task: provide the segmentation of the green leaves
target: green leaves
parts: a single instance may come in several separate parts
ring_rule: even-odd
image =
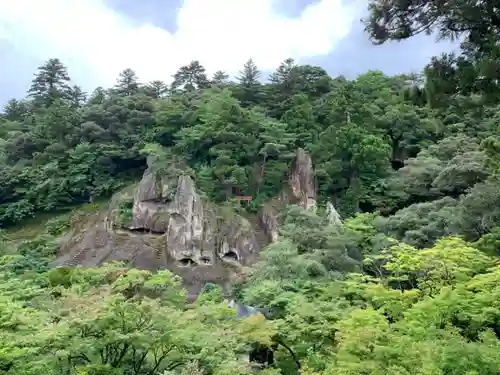
[[[0,346],[0,365],[15,374],[36,374],[42,367],[47,374],[74,373],[91,373],[98,370],[105,373],[120,374],[126,373],[145,374],[182,369],[195,361],[203,368],[222,373],[230,368],[242,374],[247,373],[247,368],[236,360],[252,342],[269,343],[274,332],[261,317],[251,318],[245,321],[235,320],[231,311],[220,304],[203,305],[185,310],[185,294],[180,288],[179,278],[166,271],[153,275],[146,271],[118,269],[114,266],[98,270],[77,269],[71,276],[72,284],[40,292],[34,301],[39,301],[33,309],[2,293],[1,315],[2,339]]]
[[[79,86],[72,85],[63,63],[53,58],[38,69],[28,100],[9,100],[0,118],[0,224],[20,227],[15,234],[7,231],[0,237],[0,373],[8,375],[95,375],[210,374],[409,375],[495,375],[500,372],[498,335],[500,318],[499,270],[490,255],[499,255],[500,223],[498,70],[497,21],[491,10],[465,0],[443,5],[430,1],[417,4],[372,0],[369,31],[376,40],[405,39],[416,32],[437,26],[446,38],[456,28],[467,37],[460,54],[434,59],[424,73],[390,77],[375,70],[351,79],[330,77],[324,69],[286,59],[264,84],[258,66],[250,58],[234,83],[220,70],[208,81],[204,68],[197,60],[180,68],[170,89],[160,80],[143,85],[132,69],[124,69],[113,89],[97,88],[87,101]],[[204,292],[194,305],[187,305],[180,278],[167,271],[153,273],[112,263],[98,269],[68,268],[49,269],[60,239],[78,219],[78,214],[51,220],[37,232],[19,224],[25,218],[94,201],[134,182],[148,166],[154,177],[161,175],[173,180],[185,173],[193,177],[205,204],[228,202],[236,195],[251,195],[253,201],[238,211],[244,215],[255,214],[287,190],[290,168],[297,146],[311,153],[316,176],[318,214],[290,206],[280,219],[279,238],[262,251],[258,264],[246,269],[238,288],[242,300],[267,315],[241,319],[223,303],[224,295],[217,287]],[[276,368],[254,369],[243,360],[251,350],[264,346],[272,347]],[[121,225],[131,220],[133,198],[128,187],[113,202],[114,224]],[[341,212],[344,226],[332,225],[320,211],[330,201]],[[157,180],[156,187],[166,199],[177,187]]]
[[[431,249],[418,250],[406,245],[400,245],[393,249],[393,254],[391,259],[384,267],[399,277],[404,276],[404,281],[418,280],[419,288],[431,294],[445,286],[451,286],[469,279],[476,274],[481,273],[493,265],[492,259],[483,254],[478,250],[469,246],[462,240],[458,238],[441,238]]]

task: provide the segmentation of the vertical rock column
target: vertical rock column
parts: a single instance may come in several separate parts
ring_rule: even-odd
[[[299,204],[305,209],[315,212],[316,210],[316,192],[314,172],[312,161],[310,156],[306,151],[300,148],[297,151],[291,174],[289,183],[294,197],[299,200]]]

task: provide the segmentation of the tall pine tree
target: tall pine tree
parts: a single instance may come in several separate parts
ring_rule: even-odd
[[[159,80],[154,80],[150,82],[144,87],[144,92],[149,96],[155,98],[160,98],[165,95],[168,91],[168,87],[163,81]]]
[[[29,96],[33,98],[37,106],[43,106],[47,107],[54,103],[55,100],[60,99],[69,99],[71,96],[70,78],[68,74],[67,69],[61,61],[56,58],[52,58],[39,67],[34,79],[28,92]]]
[[[172,89],[174,90],[182,88],[188,91],[193,91],[197,89],[208,88],[210,83],[205,72],[205,68],[201,65],[199,61],[192,61],[189,65],[183,66],[173,75],[174,81],[172,84]]]
[[[87,97],[86,93],[82,91],[81,87],[77,85],[73,85],[71,88],[70,95],[70,99],[72,106],[76,108],[79,107],[85,103]]]
[[[97,87],[92,93],[89,98],[88,103],[94,105],[103,104],[107,97],[107,94],[105,89],[101,87]]]
[[[261,73],[253,60],[249,59],[244,65],[242,70],[237,78],[238,86],[239,86],[237,91],[235,94],[241,102],[243,107],[248,107],[255,104],[261,104],[262,94],[262,86],[260,81]]]
[[[120,73],[114,88],[116,93],[120,95],[127,96],[132,95],[138,91],[139,87],[138,78],[135,72],[131,68],[127,68]]]
[[[218,87],[223,87],[229,84],[229,75],[225,72],[220,70],[215,72],[212,78],[212,84]]]

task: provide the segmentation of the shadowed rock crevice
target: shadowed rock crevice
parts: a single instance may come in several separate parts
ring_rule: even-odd
[[[208,265],[212,265],[213,264],[213,260],[211,258],[207,257],[200,257],[200,264]]]
[[[156,232],[146,228],[135,228],[129,229],[125,228],[123,229],[132,233],[140,235],[140,234],[149,235],[156,235],[158,236],[166,234],[163,232]]]
[[[222,258],[225,260],[233,262],[238,262],[239,260],[239,258],[236,252],[232,251],[229,251],[223,255]]]
[[[179,260],[179,265],[183,267],[186,267],[191,266],[197,264],[190,258],[183,258]]]

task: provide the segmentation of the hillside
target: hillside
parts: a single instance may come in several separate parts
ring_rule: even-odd
[[[73,84],[62,61],[52,58],[37,70],[26,99],[9,101],[0,117],[0,374],[13,375],[233,375],[237,374],[332,375],[496,375],[500,373],[500,105],[497,62],[499,24],[495,11],[476,3],[466,7],[429,3],[396,3],[372,0],[367,30],[374,42],[405,39],[434,27],[444,38],[457,33],[464,38],[460,53],[434,58],[420,75],[387,76],[372,70],[353,79],[329,76],[321,67],[298,64],[287,58],[266,81],[251,59],[233,82],[222,70],[210,78],[197,60],[180,68],[171,85],[158,81],[142,83],[130,68],[122,72],[113,88],[98,88],[88,95]],[[224,298],[232,298],[242,304],[236,314]],[[266,316],[240,314],[242,305],[248,311],[264,311]]]
[[[290,178],[279,195],[265,204],[255,214],[244,208],[248,201],[230,200],[216,204],[200,193],[193,178],[189,173],[189,168],[179,163],[175,163],[164,153],[148,158],[148,167],[139,183],[132,184],[114,194],[107,205],[92,213],[75,216],[68,230],[59,242],[58,258],[50,265],[56,267],[97,267],[113,261],[123,262],[131,267],[153,272],[167,269],[182,277],[183,285],[189,292],[189,299],[194,300],[206,283],[219,284],[229,296],[234,282],[246,267],[252,265],[258,258],[261,249],[277,239],[280,213],[289,203],[308,210],[316,208],[316,192],[314,186],[314,172],[310,156],[302,149],[298,148],[290,173]]]

